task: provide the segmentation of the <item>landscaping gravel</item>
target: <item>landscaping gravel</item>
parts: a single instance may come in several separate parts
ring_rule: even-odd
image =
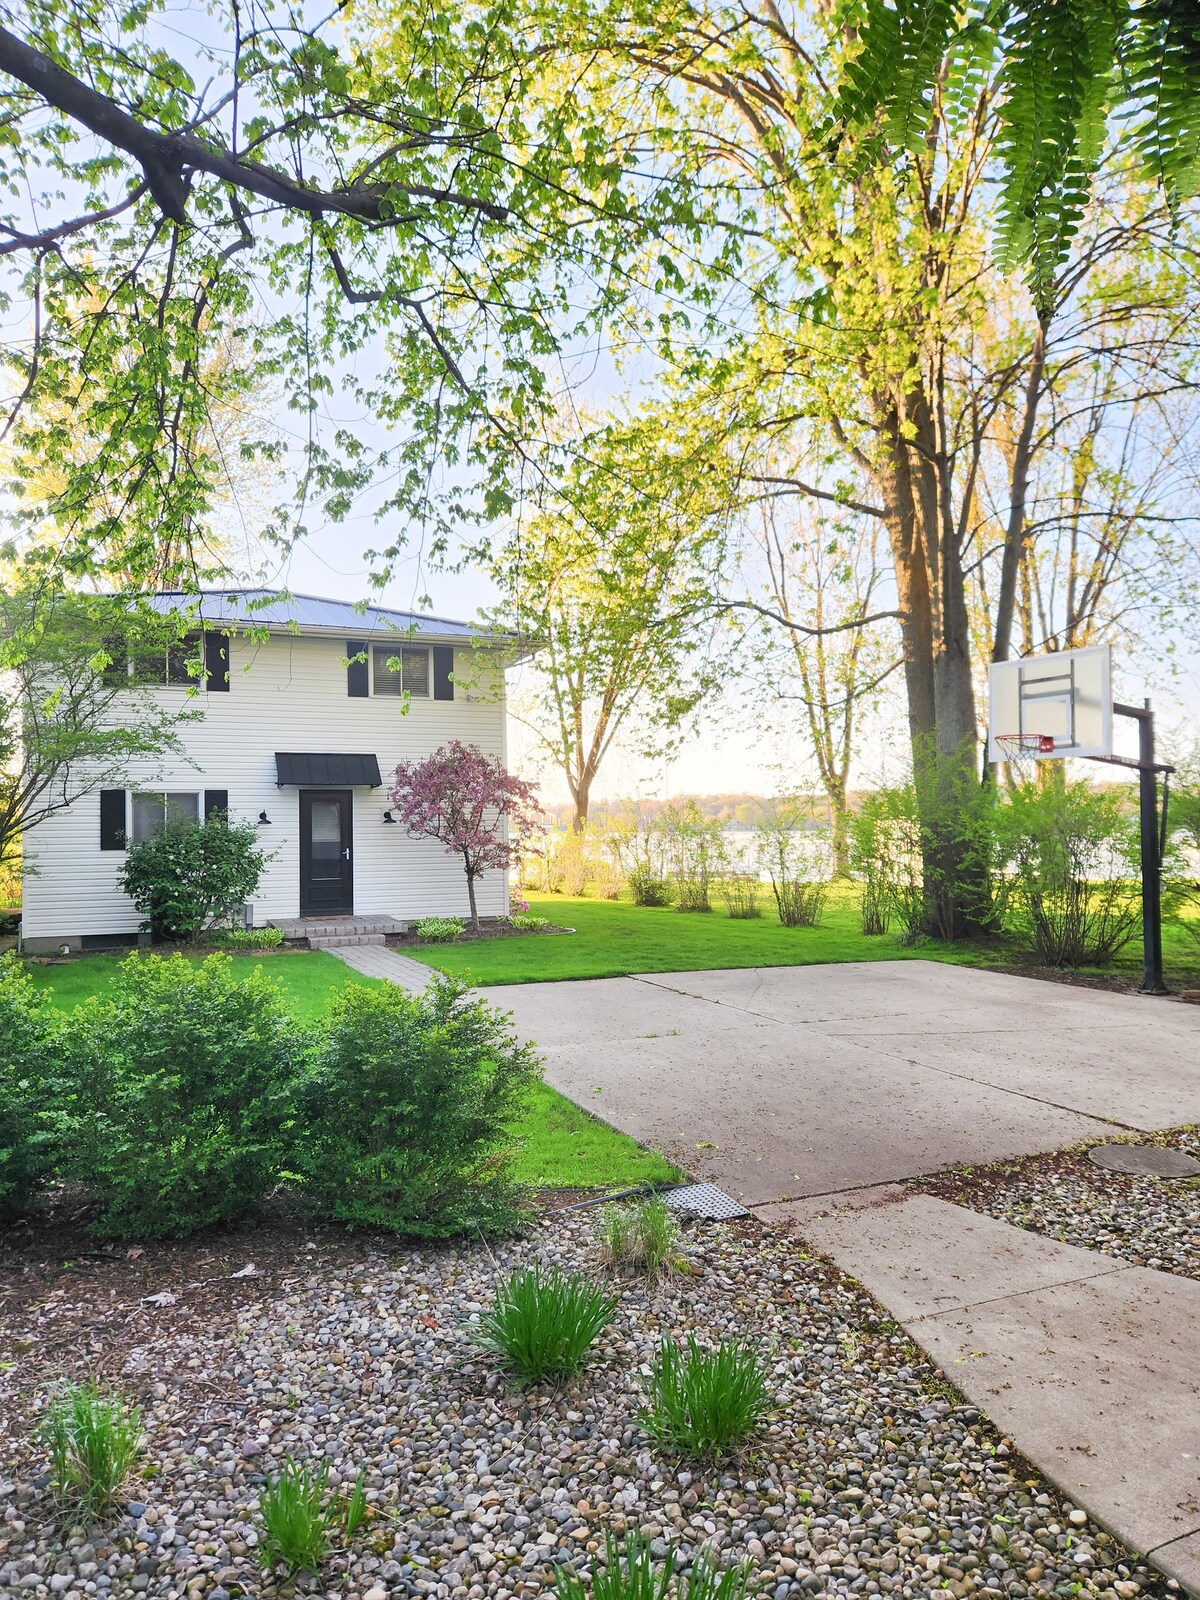
[[[157,1247],[154,1281],[175,1303],[146,1305],[145,1261],[115,1262],[91,1290],[29,1267],[0,1320],[20,1355],[0,1379],[0,1408],[21,1444],[0,1530],[0,1594],[19,1596],[206,1596],[210,1600],[288,1591],[264,1580],[255,1555],[257,1491],[286,1456],[328,1461],[331,1483],[344,1493],[363,1469],[373,1514],[352,1545],[296,1590],[369,1600],[408,1595],[501,1600],[551,1591],[559,1562],[589,1571],[605,1535],[639,1529],[659,1555],[677,1543],[685,1566],[704,1545],[728,1561],[749,1560],[764,1600],[833,1596],[1163,1596],[1180,1594],[1045,1484],[937,1374],[859,1286],[756,1223],[696,1224],[688,1237],[694,1272],[653,1288],[623,1280],[618,1313],[582,1374],[557,1391],[519,1392],[470,1343],[466,1331],[489,1301],[497,1273],[535,1260],[595,1272],[594,1212],[549,1214],[526,1241],[417,1250],[378,1240],[297,1237],[289,1259],[212,1292],[196,1277],[195,1246]],[[144,1407],[150,1447],[125,1520],[103,1531],[56,1522],[29,1428],[53,1372],[89,1364],[88,1354]],[[761,1436],[736,1462],[705,1466],[651,1450],[636,1421],[642,1376],[662,1335],[754,1338],[769,1357],[774,1411]]]
[[[1139,1177],[1101,1169],[1086,1156],[1093,1142],[1072,1149],[923,1178],[915,1186],[953,1202],[1069,1244],[1098,1251],[1133,1264],[1200,1279],[1200,1179]],[[1110,1142],[1157,1143],[1200,1157],[1200,1128],[1192,1126]]]

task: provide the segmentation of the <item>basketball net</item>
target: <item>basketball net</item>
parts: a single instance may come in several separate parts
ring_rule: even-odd
[[[1055,743],[1053,735],[1032,733],[996,734],[993,741],[1002,751],[1004,760],[1019,783],[1023,785],[1033,784],[1037,781],[1039,757],[1053,754]]]

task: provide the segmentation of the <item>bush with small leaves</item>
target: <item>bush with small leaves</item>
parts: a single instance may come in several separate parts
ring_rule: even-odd
[[[50,1172],[54,1161],[54,1142],[50,1118],[60,1092],[62,1021],[48,997],[38,993],[20,960],[11,954],[0,957],[0,1219],[11,1218],[27,1210]]]
[[[349,985],[336,995],[317,1034],[310,1073],[301,1096],[289,1169],[303,1175],[308,1196],[318,1214],[352,1225],[382,1226],[407,1235],[445,1237],[471,1230],[504,1231],[518,1221],[521,1195],[513,1177],[508,1130],[540,1076],[539,1057],[512,1033],[505,1012],[470,996],[463,982],[441,978],[416,997],[392,985],[377,988]]]
[[[669,905],[672,899],[672,889],[667,880],[652,870],[635,867],[629,872],[628,881],[634,904],[641,907],[657,908]]]
[[[533,1385],[546,1379],[570,1376],[580,1368],[589,1349],[613,1318],[618,1300],[582,1277],[554,1269],[545,1273],[540,1267],[514,1273],[496,1287],[494,1304],[471,1334],[473,1341],[499,1358],[502,1365],[521,1381]]]
[[[516,930],[524,932],[543,932],[551,926],[549,918],[527,914],[514,914],[509,917],[510,925]]]
[[[446,917],[426,917],[418,920],[415,925],[415,930],[418,940],[422,943],[434,943],[453,942],[461,937],[465,925],[461,919]]]
[[[232,822],[225,811],[218,811],[204,820],[170,820],[157,835],[130,845],[120,870],[120,883],[138,910],[145,914],[145,924],[156,941],[193,941],[210,922],[253,898],[269,858],[261,846],[260,830],[254,824]]]
[[[40,1431],[49,1451],[51,1483],[65,1503],[97,1521],[113,1511],[121,1487],[143,1450],[144,1442],[140,1409],[90,1383],[69,1384],[49,1400]]]
[[[694,1457],[719,1457],[731,1453],[751,1435],[764,1416],[768,1403],[767,1376],[756,1352],[741,1343],[725,1340],[713,1351],[702,1349],[690,1335],[685,1353],[672,1341],[663,1342],[653,1366],[647,1389],[647,1403],[638,1420],[657,1443]]]
[[[757,881],[751,874],[735,873],[722,878],[719,883],[719,890],[731,919],[755,919],[762,915],[758,902],[759,886]]]
[[[677,1554],[672,1547],[663,1562],[658,1563],[640,1534],[630,1534],[622,1547],[610,1532],[606,1532],[603,1564],[593,1574],[589,1588],[569,1566],[560,1567],[555,1583],[558,1600],[667,1600],[675,1574]],[[674,1584],[675,1600],[744,1600],[750,1585],[750,1566],[744,1563],[720,1569],[702,1552],[687,1573],[679,1575]]]
[[[231,956],[218,952],[197,965],[180,956],[133,955],[119,966],[109,994],[76,1008],[64,1033],[66,1080],[71,1099],[64,1135],[67,1175],[83,1185],[97,1202],[92,1231],[107,1237],[174,1237],[257,1213],[279,1170],[282,1129],[293,1114],[294,1088],[310,1040],[292,1021],[280,990],[258,971],[237,977]]]
[[[603,1263],[616,1271],[639,1271],[652,1280],[675,1269],[682,1259],[681,1235],[677,1216],[659,1196],[649,1196],[634,1204],[606,1207],[601,1215],[598,1229]]]

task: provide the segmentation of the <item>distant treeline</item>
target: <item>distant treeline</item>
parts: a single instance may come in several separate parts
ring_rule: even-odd
[[[731,793],[717,795],[683,794],[667,799],[630,798],[607,800],[592,800],[589,810],[589,821],[592,826],[601,828],[612,822],[635,814],[649,822],[656,821],[670,805],[679,806],[693,800],[705,819],[714,819],[751,828],[769,819],[771,802],[764,796],[748,793]],[[815,826],[827,826],[829,821],[829,807],[824,797],[816,794],[805,797]],[[545,804],[543,810],[561,826],[569,826],[573,813],[570,802]],[[851,796],[851,807],[856,810],[858,797]]]

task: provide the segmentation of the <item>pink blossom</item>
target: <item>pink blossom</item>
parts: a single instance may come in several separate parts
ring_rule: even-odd
[[[506,821],[518,828],[529,823],[537,811],[537,786],[511,775],[496,758],[487,756],[477,747],[454,739],[421,762],[402,762],[397,766],[390,798],[410,837],[431,837],[441,841],[447,854],[458,854],[464,862],[472,924],[478,926],[475,891],[475,880],[487,870],[507,868],[513,852],[506,833]]]

